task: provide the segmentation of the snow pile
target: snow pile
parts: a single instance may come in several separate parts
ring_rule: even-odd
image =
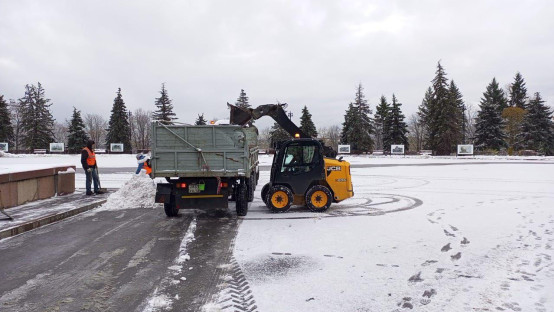
[[[58,174],[68,174],[75,173],[75,169],[72,168],[72,167],[68,167],[66,171],[59,171]]]
[[[154,208],[155,204],[154,202],[156,190],[156,185],[152,179],[142,171],[139,175],[134,175],[116,192],[109,196],[106,203],[96,210],[98,211],[117,210],[140,208]]]

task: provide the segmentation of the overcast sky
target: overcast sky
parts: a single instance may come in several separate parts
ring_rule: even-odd
[[[154,110],[154,99],[159,96],[160,84],[165,83],[180,121],[191,123],[202,112],[207,119],[229,117],[225,102],[235,103],[241,88],[246,91],[252,106],[279,101],[288,103],[297,123],[304,104],[309,108],[317,127],[343,123],[345,109],[354,98],[357,83],[361,83],[373,112],[381,94],[390,99],[395,92],[407,117],[415,112],[434,76],[438,60],[445,68],[449,79],[454,79],[468,104],[477,105],[488,83],[496,77],[502,87],[511,83],[517,71],[521,72],[527,84],[528,94],[539,91],[550,106],[554,104],[554,0],[522,1],[390,1],[222,1],[120,1],[0,0],[0,92],[6,99],[23,97],[25,85],[41,82],[53,104],[52,112],[58,122],[69,118],[73,106],[85,113],[99,113],[108,117],[119,86],[128,109],[132,111],[139,108]],[[273,124],[269,118],[257,124],[262,128]]]

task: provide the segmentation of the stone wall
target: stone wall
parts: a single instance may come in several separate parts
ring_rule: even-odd
[[[23,204],[32,201],[44,199],[52,197],[56,195],[60,196],[75,192],[75,166],[64,166],[45,169],[17,172],[4,174],[0,174],[0,207],[4,208],[8,208]],[[68,171],[69,167],[73,169]]]

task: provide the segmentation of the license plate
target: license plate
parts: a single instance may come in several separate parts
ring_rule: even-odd
[[[200,192],[199,187],[199,185],[197,184],[189,184],[188,191],[190,193],[198,193]]]

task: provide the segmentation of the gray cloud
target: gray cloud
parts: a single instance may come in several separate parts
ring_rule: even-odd
[[[554,71],[552,59],[554,52],[554,3],[550,1],[206,1],[49,1],[0,1],[0,93],[11,99],[23,96],[25,84],[40,81],[54,104],[52,110],[57,121],[69,118],[72,105],[86,113],[100,113],[108,116],[118,87],[122,88],[124,99],[130,110],[141,108],[153,110],[161,83],[165,82],[180,121],[192,122],[200,112],[208,118],[228,116],[225,103],[235,101],[241,89],[245,89],[253,105],[279,101],[288,102],[297,119],[302,106],[307,105],[318,125],[340,124],[348,104],[354,97],[356,85],[362,82],[372,110],[382,94],[390,98],[393,92],[403,104],[406,115],[415,112],[434,74],[437,61],[441,60],[450,78],[455,80],[468,103],[477,104],[487,84],[495,77],[503,85],[511,83],[517,70],[523,74],[530,93],[539,91],[551,106],[554,101]],[[272,124],[270,119],[259,123],[263,127]]]

